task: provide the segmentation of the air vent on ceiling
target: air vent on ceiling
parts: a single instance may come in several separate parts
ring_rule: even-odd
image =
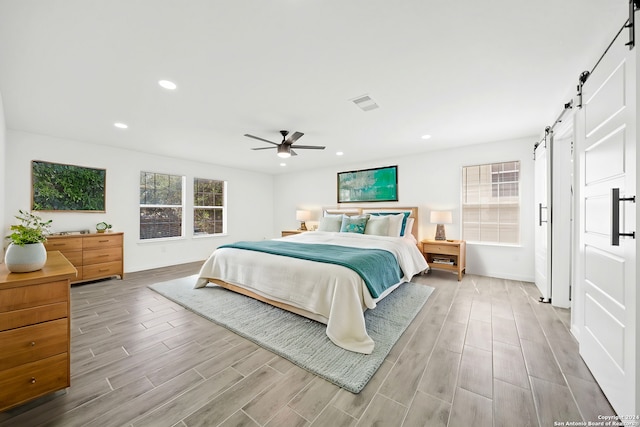
[[[364,111],[368,111],[373,110],[379,108],[379,106],[370,96],[366,95],[363,95],[358,97],[351,100],[354,104]]]

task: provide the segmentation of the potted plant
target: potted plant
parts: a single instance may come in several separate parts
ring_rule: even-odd
[[[97,233],[103,233],[110,230],[112,227],[112,225],[105,222],[101,222],[97,224],[96,223],[96,227]]]
[[[11,241],[5,254],[5,263],[8,270],[15,273],[28,272],[39,270],[43,267],[46,261],[47,253],[44,244],[50,231],[50,227],[52,220],[44,221],[38,216],[26,211],[19,210],[19,214],[14,217],[21,222],[17,225],[12,225],[10,229],[12,233],[5,237]]]

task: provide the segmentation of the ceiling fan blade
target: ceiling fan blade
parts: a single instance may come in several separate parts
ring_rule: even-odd
[[[261,150],[272,149],[276,149],[277,147],[273,146],[275,147],[266,147],[252,148],[252,150]]]
[[[248,134],[244,134],[245,137],[253,138],[254,139],[269,143],[278,146],[276,145],[280,145],[280,144],[258,137]]]
[[[325,146],[320,146],[302,145],[295,145],[290,148],[301,149],[317,149],[322,150],[326,148]]]
[[[288,138],[283,142],[290,145],[295,143],[298,139],[304,135],[304,133],[296,131]]]
[[[294,150],[290,150],[291,157],[292,156],[297,156],[297,154]]]

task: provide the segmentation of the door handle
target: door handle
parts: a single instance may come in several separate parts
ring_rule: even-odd
[[[620,233],[620,202],[631,202],[635,204],[636,200],[635,196],[624,198],[620,197],[620,188],[611,188],[611,246],[619,246],[620,236],[630,237],[635,239],[635,232],[625,233]]]
[[[543,207],[541,202],[540,204],[539,202],[539,227],[540,225],[541,227],[543,222],[546,223],[549,221],[547,220],[544,221],[542,219],[542,209],[547,209],[547,207]]]

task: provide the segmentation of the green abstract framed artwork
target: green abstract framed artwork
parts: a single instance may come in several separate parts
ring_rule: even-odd
[[[105,202],[106,170],[79,166],[38,161],[32,161],[32,211],[65,211],[88,212],[105,212]]]
[[[398,179],[397,166],[388,166],[384,167],[343,172],[337,173],[337,203],[398,201]]]

